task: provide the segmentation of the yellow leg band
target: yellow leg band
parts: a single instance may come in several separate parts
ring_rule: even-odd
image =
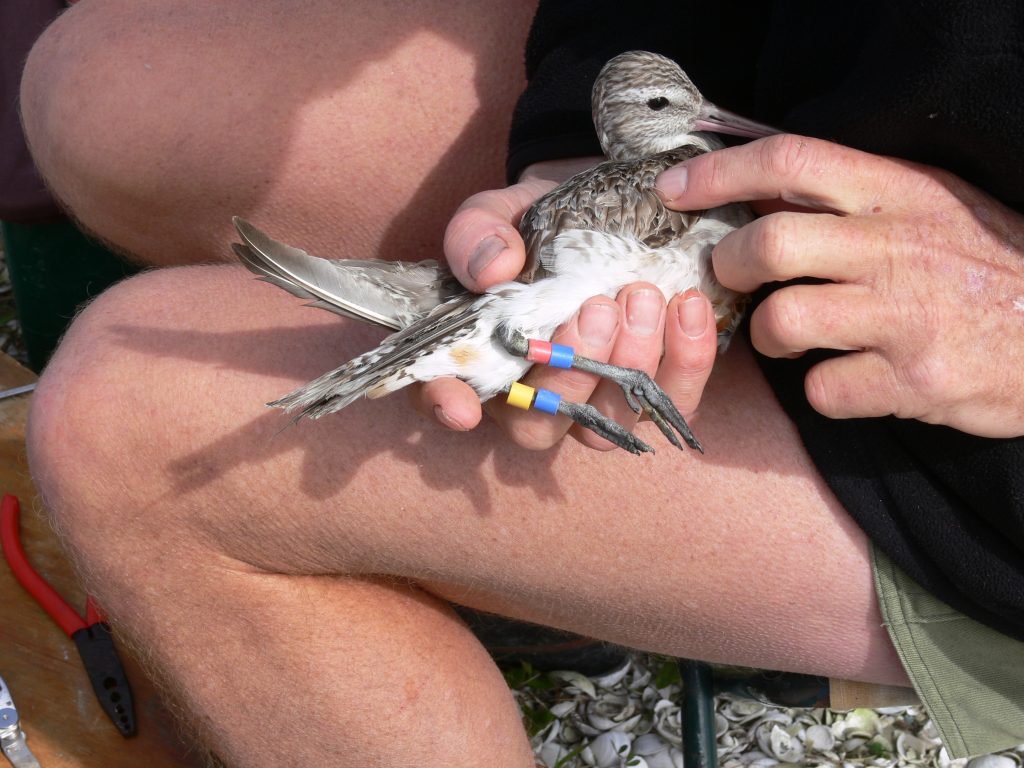
[[[511,385],[507,399],[507,403],[511,406],[525,410],[529,410],[533,402],[535,392],[534,388],[516,382]]]

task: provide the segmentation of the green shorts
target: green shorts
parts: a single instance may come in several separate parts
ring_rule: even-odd
[[[1024,743],[1024,644],[959,613],[928,593],[891,562],[885,554],[873,546],[874,578],[884,623],[913,686],[931,716],[950,755],[956,758],[992,753]]]

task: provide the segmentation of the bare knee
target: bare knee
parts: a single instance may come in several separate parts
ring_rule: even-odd
[[[39,166],[54,191],[86,227],[148,263],[169,264],[229,259],[230,215],[240,214],[273,226],[276,236],[325,255],[414,258],[439,248],[446,218],[467,195],[501,182],[501,150],[511,107],[519,88],[521,44],[531,12],[529,5],[510,1],[485,13],[472,3],[367,3],[366,13],[324,0],[305,5],[301,13],[285,2],[196,4],[191,2],[139,3],[122,0],[90,0],[65,13],[41,38],[29,58],[21,93],[26,132]],[[424,61],[444,75],[435,89],[423,90]]]
[[[104,293],[78,316],[42,376],[32,402],[26,436],[31,474],[58,529],[62,533],[71,552],[88,572],[113,568],[132,542],[166,531],[174,521],[146,511],[152,486],[152,466],[147,466],[155,446],[149,434],[150,424],[159,443],[159,421],[145,411],[145,392],[156,384],[137,356],[126,354],[118,329],[152,310],[155,304],[151,292],[159,285],[160,275],[151,273],[123,282]]]

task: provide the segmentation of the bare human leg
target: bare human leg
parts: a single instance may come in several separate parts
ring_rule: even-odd
[[[38,42],[27,63],[22,92],[22,113],[33,154],[50,187],[85,227],[140,261],[159,265],[230,259],[231,215],[240,214],[321,255],[417,259],[439,255],[445,224],[461,201],[479,190],[503,186],[505,143],[513,103],[524,85],[523,48],[534,3],[528,2],[337,2],[326,0],[197,3],[185,1],[83,0],[57,20]]]
[[[379,333],[312,311],[235,267],[189,267],[146,274],[110,291],[82,315],[43,380],[32,413],[30,443],[33,472],[94,592],[208,730],[208,739],[234,765],[274,765],[282,761],[370,765],[532,764],[503,680],[475,640],[448,610],[445,599],[663,653],[881,682],[905,682],[877,612],[865,539],[821,484],[745,349],[739,347],[722,359],[703,402],[700,429],[709,453],[703,458],[668,450],[646,458],[593,452],[571,442],[534,454],[511,446],[491,427],[460,435],[412,418],[400,397],[356,404],[338,416],[285,428],[288,419],[261,404],[374,342]],[[290,734],[235,716],[239,700],[270,701],[305,714],[306,731]]]
[[[182,268],[143,276],[111,291],[83,314],[43,378],[29,428],[33,472],[91,587],[231,765],[532,765],[517,713],[494,665],[444,602],[451,600],[651,650],[884,682],[904,679],[876,613],[864,538],[824,489],[745,351],[737,348],[722,364],[706,397],[700,431],[710,452],[704,460],[666,451],[648,459],[591,452],[569,442],[543,454],[519,451],[491,427],[460,436],[410,417],[402,398],[358,404],[338,417],[293,427],[261,404],[372,344],[380,335],[309,310],[234,268]],[[227,253],[230,214],[242,213],[323,255],[412,258],[438,255],[444,225],[458,201],[481,188],[499,186],[505,122],[519,86],[520,49],[531,8],[512,4],[483,16],[477,4],[347,7],[336,4],[138,4],[85,0],[49,31],[30,59],[23,96],[28,133],[50,183],[87,227],[149,263],[213,260]],[[260,702],[268,718],[238,717],[240,702]],[[300,728],[288,728],[280,712],[304,712]]]

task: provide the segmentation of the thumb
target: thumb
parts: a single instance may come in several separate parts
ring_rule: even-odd
[[[444,237],[444,252],[450,268],[458,280],[469,289],[479,292],[499,283],[513,280],[522,270],[525,260],[525,247],[516,227],[523,214],[538,197],[553,188],[553,182],[536,179],[530,179],[504,189],[481,192],[467,199],[460,207],[449,223]]]

